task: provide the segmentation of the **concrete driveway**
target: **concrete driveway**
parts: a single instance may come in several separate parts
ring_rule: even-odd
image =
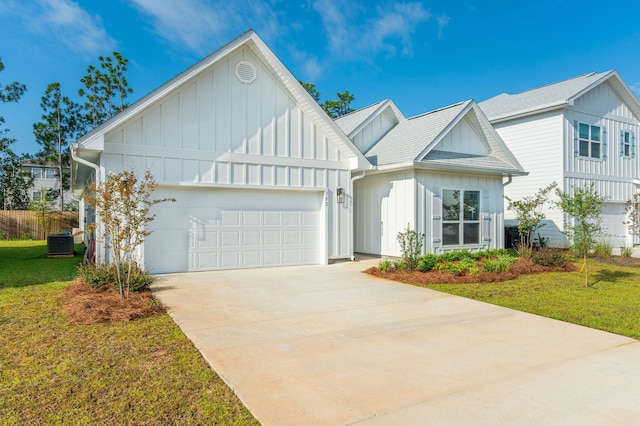
[[[640,423],[640,343],[636,340],[420,288],[374,278],[360,272],[374,263],[357,262],[332,265],[193,273],[157,276],[152,288],[169,313],[219,374],[263,425],[325,425],[526,424],[624,425]]]

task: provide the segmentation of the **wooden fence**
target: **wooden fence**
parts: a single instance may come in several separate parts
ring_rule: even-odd
[[[8,239],[18,239],[31,237],[31,239],[44,240],[48,234],[58,233],[67,231],[71,232],[73,228],[77,228],[79,224],[79,217],[78,212],[55,212],[51,214],[52,219],[50,224],[44,230],[37,220],[35,211],[22,211],[0,210],[0,235]]]

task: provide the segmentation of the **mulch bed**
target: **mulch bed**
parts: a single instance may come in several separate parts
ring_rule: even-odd
[[[519,261],[511,266],[509,271],[497,273],[484,272],[474,275],[465,275],[459,276],[453,275],[444,270],[435,270],[423,273],[418,271],[411,273],[405,271],[399,270],[382,273],[375,267],[370,268],[364,272],[378,277],[410,284],[443,284],[458,283],[462,284],[469,283],[483,283],[504,281],[514,279],[522,275],[549,272],[571,272],[577,269],[573,263],[569,262],[563,267],[547,267],[524,261]]]
[[[127,299],[121,299],[119,292],[110,286],[104,286],[100,288],[92,288],[79,279],[65,289],[63,309],[69,315],[71,324],[88,324],[122,322],[132,321],[136,319],[148,317],[166,312],[164,307],[154,297],[151,291],[131,292]]]

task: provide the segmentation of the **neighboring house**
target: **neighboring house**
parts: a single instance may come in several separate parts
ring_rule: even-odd
[[[368,170],[372,167],[362,154],[310,96],[274,54],[253,31],[249,31],[206,58],[79,139],[72,147],[73,193],[79,198],[92,180],[103,182],[109,174],[132,168],[141,176],[148,168],[160,185],[152,198],[174,197],[177,201],[154,206],[155,220],[147,226],[152,233],[143,244],[140,255],[144,267],[155,273],[308,264],[327,264],[330,260],[352,257],[352,173]],[[108,260],[104,247],[97,244],[97,261]],[[84,219],[93,212],[81,205],[81,215]]]
[[[30,172],[34,179],[32,187],[30,191],[30,199],[33,201],[40,199],[44,192],[51,190],[55,190],[59,194],[60,185],[58,179],[56,178],[57,166],[48,164],[41,164],[28,162],[22,163],[21,168]],[[71,190],[65,190],[64,195],[65,203],[71,201]],[[65,172],[69,172],[68,168]]]
[[[426,235],[424,252],[436,253],[462,249],[476,250],[503,247],[504,232],[503,221],[503,187],[511,181],[511,177],[526,174],[474,101],[470,100],[407,119],[391,100],[385,100],[337,119],[337,123],[374,166],[375,170],[361,173],[355,177],[355,248],[357,252],[391,256],[401,256],[397,235],[408,227]]]
[[[640,189],[640,183],[637,141],[640,129],[640,103],[615,70],[602,73],[592,73],[514,95],[502,94],[479,104],[488,118],[509,148],[529,173],[528,178],[516,180],[505,188],[505,194],[515,200],[528,196],[555,181],[563,191],[571,192],[574,187],[585,187],[594,181],[597,192],[608,197],[602,213],[603,225],[608,241],[615,247],[630,246],[639,242],[628,233],[625,223],[626,218],[625,201]],[[540,234],[550,239],[550,246],[560,246],[568,244],[562,233],[564,219],[561,210],[548,208],[546,226],[540,230]],[[506,218],[513,219],[513,212],[505,211]]]

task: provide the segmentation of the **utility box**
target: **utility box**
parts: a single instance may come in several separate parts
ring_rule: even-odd
[[[504,248],[510,248],[517,249],[520,241],[519,238],[518,226],[505,226],[505,231]]]
[[[47,256],[71,256],[75,255],[73,238],[71,235],[63,234],[53,234],[47,236]]]

